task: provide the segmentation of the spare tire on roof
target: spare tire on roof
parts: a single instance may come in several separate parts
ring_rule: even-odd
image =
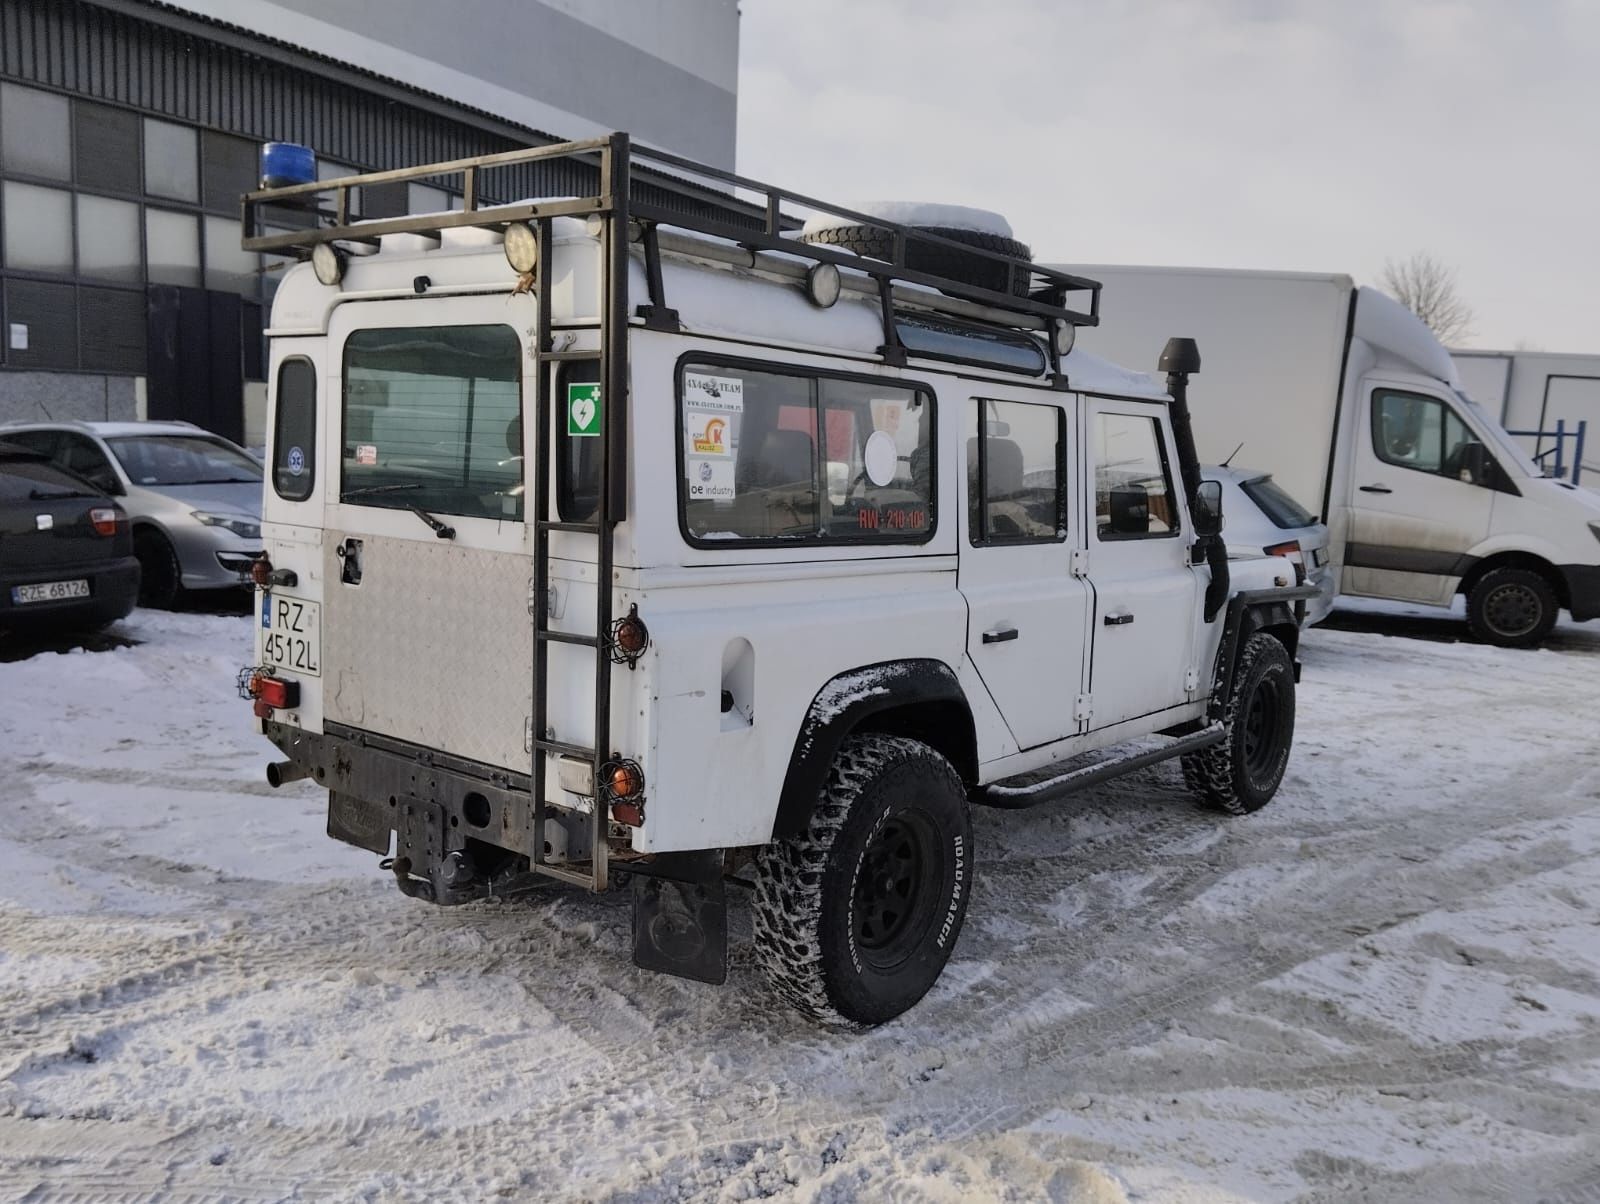
[[[987,251],[1031,261],[1031,248],[1013,237],[1005,217],[988,211],[956,206],[876,201],[858,206],[861,212],[925,233]],[[906,239],[906,268],[945,277],[990,290],[1018,296],[1028,296],[1031,274],[1027,269],[1007,265],[913,236]],[[894,234],[880,227],[827,217],[808,220],[800,235],[802,242],[836,246],[868,258],[893,260]]]

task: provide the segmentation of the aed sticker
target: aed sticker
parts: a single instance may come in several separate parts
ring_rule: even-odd
[[[700,410],[687,411],[685,426],[689,453],[694,456],[729,457],[732,453],[730,442],[731,431],[727,413]]]
[[[688,462],[687,482],[689,500],[731,501],[735,499],[734,465],[731,460],[693,459]]]
[[[357,445],[355,457],[357,463],[363,465],[376,465],[378,457],[376,445]]]
[[[287,469],[291,476],[297,477],[303,474],[305,467],[305,455],[303,449],[298,446],[291,446],[288,451],[286,459]]]
[[[572,437],[593,437],[602,434],[601,386],[597,383],[569,383],[567,387],[567,436]]]
[[[686,371],[684,378],[684,403],[686,407],[736,413],[743,413],[743,381],[738,378],[726,378],[693,371]]]

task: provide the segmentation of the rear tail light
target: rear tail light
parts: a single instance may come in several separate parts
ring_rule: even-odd
[[[250,583],[256,587],[265,589],[273,586],[290,587],[297,585],[297,574],[291,569],[275,569],[267,554],[263,552],[251,562],[250,567],[246,574]]]
[[[89,518],[95,532],[102,537],[113,537],[125,524],[125,520],[121,512],[115,507],[97,507],[90,510]]]
[[[291,710],[299,707],[300,683],[277,678],[264,669],[248,669],[241,672],[239,680],[240,694],[255,701],[255,713],[260,717],[266,717],[275,709]]]
[[[1304,559],[1301,547],[1298,541],[1292,540],[1265,547],[1264,551],[1267,556],[1283,556],[1304,566]]]

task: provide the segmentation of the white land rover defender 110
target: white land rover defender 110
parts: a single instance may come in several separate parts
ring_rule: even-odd
[[[1279,787],[1292,741],[1298,621],[1308,594],[1285,559],[1226,561],[1217,496],[1200,483],[1183,392],[1197,349],[1176,339],[1163,356],[1168,386],[1071,350],[1075,326],[1098,321],[1098,284],[1035,264],[1001,225],[948,209],[852,212],[650,150],[617,136],[258,192],[245,197],[246,249],[310,259],[285,272],[270,317],[270,422],[255,663],[240,674],[263,733],[284,753],[268,780],[311,778],[329,791],[328,834],[381,856],[405,894],[445,905],[514,894],[549,878],[597,890],[631,880],[637,964],[717,983],[726,977],[726,876],[753,881],[757,959],[780,994],[816,1017],[872,1024],[909,1009],[939,977],[961,929],[976,866],[968,803],[1027,806],[1173,756],[1202,800],[1235,814],[1262,807]],[[351,220],[353,197],[415,179],[455,185],[460,207],[433,215]]]

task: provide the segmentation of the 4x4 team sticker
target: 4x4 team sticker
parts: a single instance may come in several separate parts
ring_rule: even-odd
[[[735,474],[736,451],[733,441],[733,418],[743,413],[743,381],[739,378],[715,376],[702,372],[686,371],[684,378],[684,420],[687,494],[690,500],[732,501],[736,497]]]

